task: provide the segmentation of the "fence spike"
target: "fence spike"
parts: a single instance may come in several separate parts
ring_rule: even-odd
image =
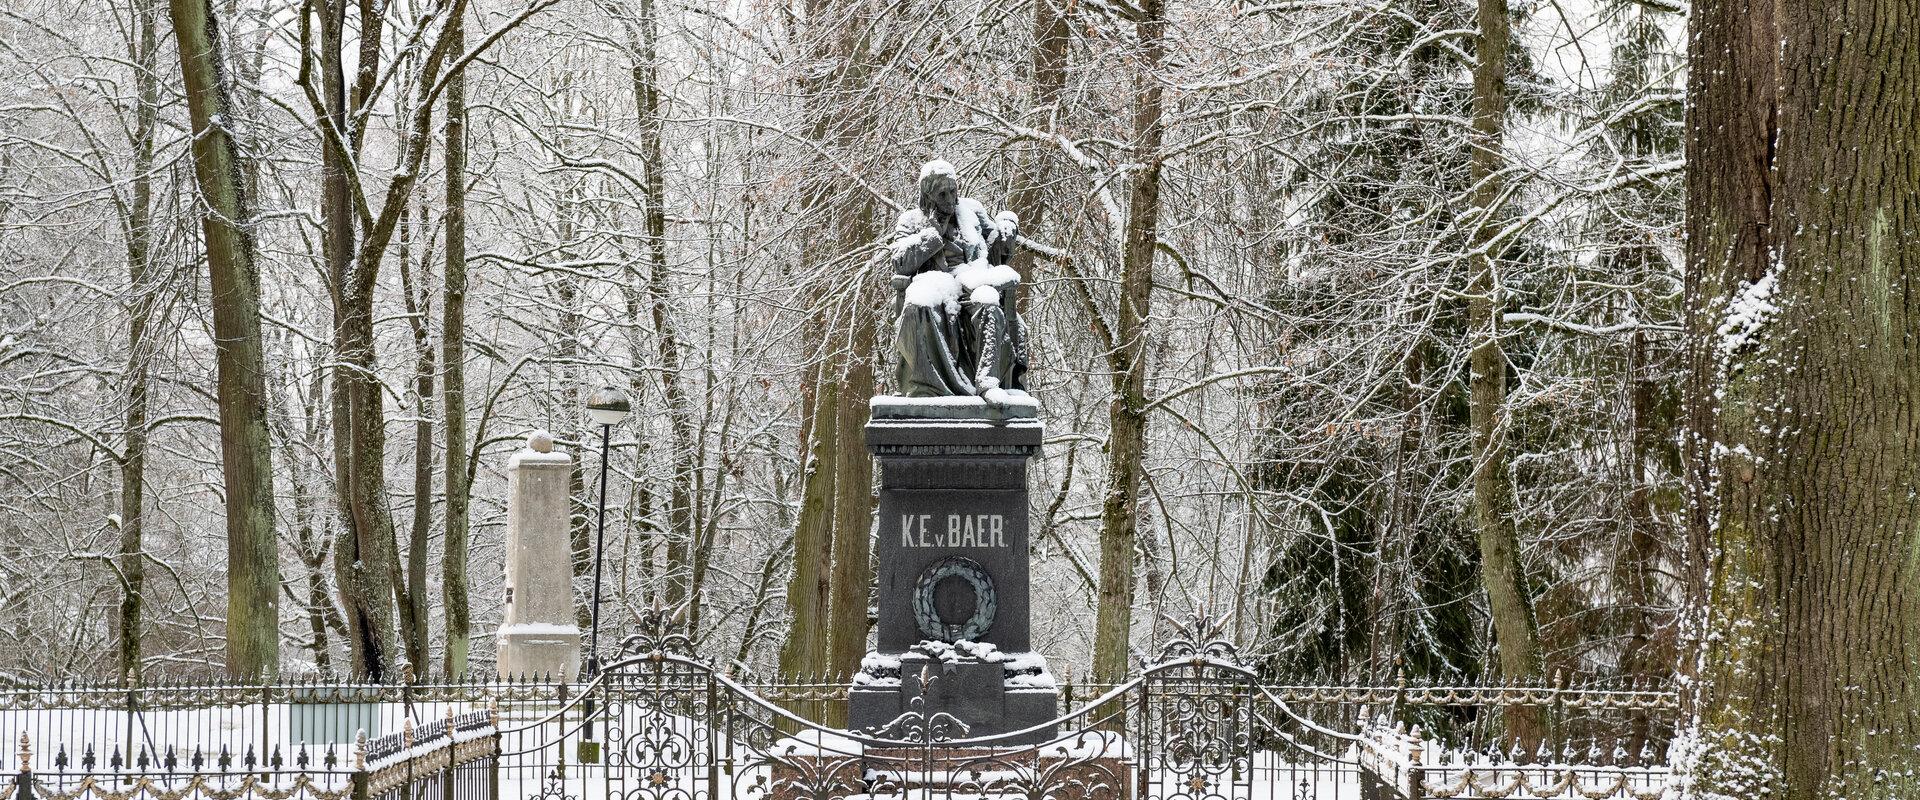
[[[163,757],[162,764],[165,769],[170,772],[176,770],[178,763],[176,749],[173,744],[169,744]]]
[[[65,772],[69,763],[69,759],[63,742],[57,749],[54,764],[57,771]]]
[[[268,759],[269,766],[276,770],[280,769],[284,764],[284,760],[281,753],[281,747],[277,742],[273,747]]]

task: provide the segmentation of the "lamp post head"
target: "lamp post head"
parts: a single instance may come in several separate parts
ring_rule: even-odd
[[[615,386],[606,386],[590,394],[587,400],[586,407],[589,415],[595,423],[605,426],[617,425],[632,414],[632,406],[626,394]]]

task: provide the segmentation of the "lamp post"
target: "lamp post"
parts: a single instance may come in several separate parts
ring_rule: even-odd
[[[594,573],[590,614],[590,633],[587,663],[587,676],[590,681],[599,671],[597,640],[598,634],[605,541],[606,501],[610,431],[612,427],[626,420],[632,413],[631,404],[626,394],[616,387],[608,385],[594,392],[587,399],[586,407],[589,417],[602,428],[598,508],[598,520],[594,564]]]

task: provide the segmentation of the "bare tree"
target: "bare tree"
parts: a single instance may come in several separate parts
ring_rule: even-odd
[[[238,151],[233,135],[219,121],[232,118],[222,44],[215,15],[206,0],[172,0],[170,7],[194,134],[193,157],[204,209],[202,221],[219,358],[219,399],[223,470],[226,480],[226,510],[228,586],[226,668],[234,676],[251,677],[276,674],[279,668],[278,594],[280,584],[260,316],[260,287],[254,243],[247,229],[252,219],[250,200],[243,191]]]

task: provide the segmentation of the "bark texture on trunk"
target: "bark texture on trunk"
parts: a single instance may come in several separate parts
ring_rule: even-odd
[[[790,619],[787,635],[778,659],[781,676],[790,679],[817,677],[826,665],[827,642],[826,613],[829,606],[828,583],[831,560],[834,464],[832,460],[837,436],[839,387],[832,377],[835,361],[828,359],[812,368],[814,391],[810,420],[804,433],[802,507],[795,526],[793,568],[786,593]]]
[[[1030,56],[1031,93],[1028,124],[1046,132],[1060,128],[1061,100],[1065,90],[1070,28],[1066,10],[1058,0],[1034,0],[1032,31],[1035,43]],[[1008,208],[1019,216],[1019,229],[1045,239],[1041,232],[1050,219],[1044,190],[1056,159],[1051,143],[1040,143],[1027,153],[1011,180]],[[1023,284],[1034,285],[1035,254],[1029,248],[1016,249],[1011,265],[1020,273]],[[1017,299],[1024,309],[1033,293],[1025,291]]]
[[[1133,146],[1143,165],[1130,178],[1118,315],[1114,333],[1114,349],[1110,352],[1111,398],[1109,411],[1108,474],[1100,537],[1099,594],[1092,668],[1095,681],[1115,683],[1125,680],[1135,591],[1135,565],[1139,535],[1139,494],[1145,466],[1147,346],[1150,334],[1152,270],[1157,245],[1162,142],[1164,138],[1164,84],[1157,74],[1165,58],[1166,3],[1162,0],[1145,0],[1137,27],[1141,50],[1140,69],[1134,79],[1136,101]]]
[[[1688,96],[1687,446],[1691,619],[1694,785],[1707,795],[1871,799],[1915,796],[1920,734],[1920,478],[1920,309],[1910,289],[1920,267],[1920,93],[1920,39],[1912,35],[1913,3],[1885,0],[1827,4],[1798,0],[1774,4],[1705,0],[1692,13]]]
[[[445,102],[445,230],[441,344],[444,458],[443,477],[445,512],[442,571],[446,641],[444,675],[456,679],[468,671],[470,627],[468,560],[469,486],[464,359],[466,275],[466,108],[464,70],[449,77]],[[456,53],[465,51],[464,22],[458,14],[451,18],[448,36]]]
[[[810,371],[803,391],[806,421],[803,426],[805,477],[795,535],[795,570],[787,601],[793,622],[780,660],[782,675],[834,676],[857,665],[859,656],[846,660],[856,638],[864,654],[872,508],[871,460],[860,434],[874,386],[872,362],[878,320],[863,313],[864,283],[843,296],[839,277],[827,277],[817,283],[823,314],[808,324],[808,340],[824,344],[821,362]],[[834,69],[803,81],[810,137],[832,152],[853,153],[871,132],[872,43],[887,38],[874,29],[888,24],[863,19],[871,10],[859,2],[814,0],[808,3],[810,48],[821,63],[836,64]],[[846,179],[835,173],[819,176],[819,188],[803,217],[821,219],[821,236],[842,246],[811,251],[835,253],[872,239],[872,207]],[[852,266],[810,265],[824,275],[836,276]]]
[[[1473,511],[1481,561],[1481,580],[1492,619],[1499,677],[1508,682],[1534,682],[1542,670],[1537,624],[1520,556],[1520,542],[1514,519],[1514,492],[1510,477],[1511,457],[1506,405],[1507,360],[1502,343],[1498,252],[1477,252],[1471,259],[1467,306],[1471,336],[1469,409],[1474,459]],[[1485,248],[1497,228],[1505,185],[1498,175],[1504,164],[1502,145],[1508,108],[1507,63],[1510,34],[1507,0],[1479,0],[1477,61],[1474,69],[1472,179],[1476,185],[1473,201],[1478,223],[1473,240],[1476,248]],[[1528,752],[1535,750],[1544,731],[1538,707],[1515,705],[1506,710],[1507,733]]]
[[[836,453],[831,553],[833,557],[827,620],[828,651],[826,667],[836,676],[851,676],[867,651],[870,601],[874,579],[871,560],[874,519],[873,458],[861,441],[875,387],[876,338],[882,313],[877,281],[864,281],[855,292],[850,321],[851,333],[842,380],[838,425],[842,442]],[[844,714],[844,705],[829,706],[834,714]],[[829,718],[829,725],[845,724],[843,719]]]
[[[226,503],[228,596],[226,668],[234,677],[255,678],[278,674],[279,576],[263,347],[260,324],[260,283],[252,238],[246,227],[251,219],[250,199],[244,193],[237,145],[221,121],[230,116],[229,86],[223,71],[222,39],[208,0],[170,0],[170,11],[178,44],[192,130],[195,173],[206,209],[202,219],[217,344],[217,385]]]

